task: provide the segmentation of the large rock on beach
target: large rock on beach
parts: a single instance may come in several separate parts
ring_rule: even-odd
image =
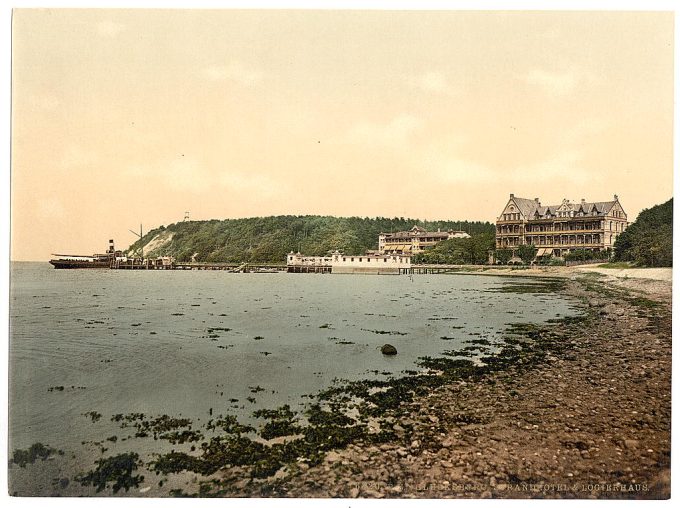
[[[397,349],[392,345],[390,344],[386,344],[381,347],[381,353],[384,355],[396,355],[397,353]]]

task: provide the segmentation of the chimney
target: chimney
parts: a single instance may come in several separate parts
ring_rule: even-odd
[[[586,203],[584,202],[586,202],[584,198],[581,198],[581,203],[582,205]]]
[[[616,194],[614,194],[614,199],[615,201],[618,200],[618,195]]]
[[[514,194],[512,193],[510,193],[510,197],[511,199],[514,198]]]
[[[541,206],[539,198],[534,198],[534,200],[539,207]]]

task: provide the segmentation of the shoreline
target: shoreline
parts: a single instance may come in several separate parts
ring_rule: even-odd
[[[331,422],[339,413],[331,397],[331,411],[315,431],[334,433],[334,444],[320,459],[310,446],[292,449],[299,460],[271,468],[271,453],[264,459],[269,470],[258,478],[248,465],[226,467],[211,474],[197,474],[201,468],[163,472],[161,488],[145,487],[116,495],[271,497],[425,498],[446,497],[570,497],[665,498],[669,496],[670,371],[670,284],[664,281],[625,278],[579,271],[570,266],[558,276],[553,269],[542,271],[550,289],[579,300],[587,315],[583,320],[566,318],[550,326],[530,327],[520,331],[533,346],[519,346],[520,354],[501,352],[489,368],[458,365],[468,360],[432,362],[430,367],[444,371],[419,385],[407,377],[368,390],[396,391],[397,403],[380,404],[371,419],[362,414],[361,424],[378,425],[379,435],[361,433],[348,441],[341,438],[342,428]],[[77,487],[73,481],[66,495],[97,495],[91,487]],[[489,273],[485,275],[516,275],[537,277],[531,270],[506,270],[513,273]],[[279,415],[270,423],[284,426],[290,423]],[[48,464],[40,461],[30,468],[36,473]],[[154,483],[152,470],[144,467],[141,471]],[[484,273],[465,270],[459,274],[480,275]],[[667,301],[658,305],[646,296]],[[186,466],[186,454],[177,465]],[[47,469],[59,468],[56,460]],[[98,495],[111,495],[108,488]],[[50,495],[61,495],[57,488]],[[285,433],[277,440],[283,444]]]
[[[340,451],[329,452],[321,465],[293,470],[273,487],[251,483],[243,496],[399,498],[581,498],[666,499],[670,497],[670,404],[671,386],[670,285],[639,279],[625,279],[617,284],[605,277],[582,274],[578,281],[570,280],[566,293],[581,298],[588,313],[586,327],[569,338],[569,349],[561,354],[548,354],[547,361],[523,372],[521,366],[499,371],[472,382],[461,381],[440,387],[409,404],[411,431],[396,442],[375,445],[355,443]],[[565,339],[574,330],[561,330]]]

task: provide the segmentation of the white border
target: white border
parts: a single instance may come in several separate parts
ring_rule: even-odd
[[[284,0],[277,2],[270,0],[192,1],[127,0],[98,2],[45,0],[40,1],[16,0],[8,5],[3,4],[0,10],[0,37],[2,70],[3,74],[1,99],[4,111],[9,112],[1,124],[0,132],[4,141],[0,152],[5,163],[1,166],[0,173],[5,185],[0,185],[0,204],[5,212],[0,219],[0,286],[2,293],[0,300],[0,336],[4,345],[0,361],[3,365],[0,431],[0,459],[4,462],[0,467],[1,499],[8,505],[90,506],[95,498],[11,498],[7,492],[7,392],[9,271],[10,207],[10,123],[11,91],[10,79],[11,59],[11,8],[127,8],[244,9],[263,8],[286,9],[429,10],[497,10],[594,11],[601,10],[624,11],[675,11],[675,26],[678,27],[677,2],[669,0],[630,1],[602,0],[553,0],[514,1],[478,0],[441,1],[433,0],[317,0]],[[394,506],[442,506],[453,502],[486,506],[496,501],[456,500],[400,500],[382,501],[360,500],[323,500],[321,505],[336,507],[362,507],[376,504]],[[317,506],[321,501],[312,499],[276,499],[272,500],[248,499],[194,500],[191,504],[229,503],[229,506]],[[188,501],[178,499],[96,498],[96,503],[132,506],[177,506]],[[680,80],[680,62],[676,30],[675,43],[675,98]],[[673,432],[672,458],[680,451],[678,432]],[[673,430],[677,430],[678,411],[676,398],[673,407]],[[679,488],[678,475],[674,470],[672,485],[673,493]],[[508,506],[524,504],[524,500],[505,500],[504,504]],[[638,501],[625,501],[620,503],[633,503],[637,507],[652,502]],[[676,148],[680,138],[677,127],[674,132],[674,143]],[[554,500],[550,501],[532,501],[541,505],[565,501]],[[674,231],[676,252],[679,240],[678,231]],[[680,326],[674,319],[673,328],[674,336]],[[674,113],[674,126],[678,125],[677,106]],[[679,370],[674,367],[673,380],[678,379]],[[676,340],[674,351],[676,359],[679,346]],[[679,184],[674,178],[674,196]],[[677,170],[677,159],[674,159],[674,176]]]

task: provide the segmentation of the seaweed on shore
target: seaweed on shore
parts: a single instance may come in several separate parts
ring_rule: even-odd
[[[228,434],[237,434],[254,432],[256,430],[251,426],[239,423],[237,417],[233,415],[220,415],[213,419],[209,420],[206,425],[206,429],[211,430],[220,430]],[[232,400],[238,400],[237,398]]]
[[[45,460],[56,453],[63,455],[63,451],[52,448],[39,442],[35,443],[25,450],[18,449],[14,450],[12,457],[9,461],[10,465],[13,463],[24,469],[27,464],[33,464],[38,459]]]
[[[282,437],[297,434],[301,431],[301,427],[296,424],[296,413],[291,410],[289,405],[285,405],[275,410],[261,409],[253,412],[253,416],[257,418],[263,418],[269,420],[258,433],[263,438],[269,440],[278,437]]]
[[[176,473],[185,470],[206,476],[230,467],[243,467],[252,478],[267,478],[285,466],[295,469],[297,464],[315,465],[321,462],[326,452],[357,442],[378,444],[405,438],[410,431],[407,426],[385,426],[386,422],[409,414],[409,404],[440,386],[461,381],[476,381],[490,374],[508,369],[519,372],[536,367],[546,360],[548,354],[558,354],[568,347],[564,339],[572,327],[582,328],[587,315],[559,319],[563,330],[555,331],[555,326],[518,323],[508,326],[501,338],[493,342],[499,349],[473,361],[455,356],[472,355],[473,351],[487,352],[492,343],[484,338],[466,341],[472,345],[461,351],[451,351],[451,356],[420,357],[417,363],[422,370],[407,370],[404,376],[380,380],[342,381],[316,394],[312,403],[300,414],[286,405],[276,409],[261,409],[253,412],[253,416],[265,421],[255,436],[250,436],[256,429],[239,423],[235,416],[220,416],[206,424],[206,428],[220,434],[202,443],[198,454],[173,451],[159,456],[148,466],[158,474]],[[224,479],[200,488],[199,495],[218,495],[230,492],[229,479]],[[127,419],[121,415],[119,420],[143,431],[152,430],[145,415],[133,414]],[[469,425],[481,422],[474,414],[456,414],[447,419],[447,423]],[[538,292],[558,291],[564,287],[564,281],[533,284],[522,288],[535,293],[538,286],[548,290]],[[399,331],[363,330],[379,334],[407,335]],[[440,432],[443,424],[433,425],[433,432]],[[328,339],[338,341],[337,336]],[[260,437],[270,442],[261,442]]]
[[[398,335],[402,336],[407,335],[407,332],[395,331],[377,330],[373,330],[361,328],[362,331],[366,331],[377,334]]]
[[[182,444],[186,442],[196,442],[202,440],[204,436],[200,431],[185,430],[181,431],[175,431],[163,433],[158,435],[158,439],[164,439],[168,441],[173,444]]]
[[[83,412],[83,416],[87,416],[91,419],[92,423],[95,423],[101,419],[102,415],[102,414],[96,411],[89,411],[84,413]]]
[[[121,488],[127,491],[132,487],[138,487],[144,479],[144,475],[133,475],[133,472],[139,468],[142,464],[138,454],[134,453],[125,453],[110,457],[99,459],[94,463],[98,466],[84,475],[76,478],[83,486],[93,485],[98,493],[107,488],[111,482],[113,493],[117,493]]]
[[[231,328],[223,327],[210,327],[208,328],[207,329],[207,333],[211,334],[217,332],[224,331],[222,332],[227,332],[231,331]]]
[[[504,293],[528,293],[533,294],[552,293],[556,293],[564,290],[566,286],[566,282],[564,279],[551,277],[547,277],[537,281],[521,281],[513,280],[502,284],[501,286],[484,290],[485,292]]]
[[[354,419],[349,417],[338,410],[334,411],[330,411],[322,409],[320,404],[314,403],[304,412],[310,425],[317,426],[329,426],[344,427],[356,422]]]
[[[558,334],[551,331],[550,325],[540,326],[522,323],[509,325],[496,353],[481,357],[477,363],[467,359],[444,357],[420,357],[417,364],[426,371],[409,371],[402,377],[379,380],[348,381],[318,392],[313,403],[303,412],[306,422],[299,421],[299,415],[287,405],[274,409],[259,409],[252,415],[266,421],[257,434],[267,440],[283,437],[289,438],[283,442],[271,444],[261,443],[245,435],[250,428],[241,426],[235,417],[224,418],[222,423],[210,421],[207,427],[227,432],[201,444],[202,453],[198,456],[176,451],[158,457],[150,466],[157,472],[170,473],[188,470],[206,476],[224,468],[234,466],[246,466],[253,478],[264,478],[273,474],[282,467],[302,460],[311,465],[318,464],[327,452],[358,441],[375,444],[389,442],[399,438],[392,428],[368,429],[368,420],[383,422],[388,415],[397,417],[408,414],[408,405],[417,397],[425,396],[434,388],[460,380],[474,381],[494,372],[512,367],[519,370],[531,368],[544,361],[548,350],[558,350],[565,347]],[[480,422],[474,415],[460,414],[450,418],[450,423],[468,425]],[[477,338],[470,347],[476,350],[490,342]],[[579,326],[584,317],[567,320],[565,326]],[[227,480],[219,484],[228,490],[210,491],[210,495],[230,492]],[[358,413],[355,419],[347,415],[352,408]],[[432,432],[439,431],[436,425]]]
[[[174,418],[167,415],[162,415],[156,418],[148,419],[144,413],[131,413],[126,415],[120,414],[116,414],[110,420],[119,423],[121,428],[127,428],[132,427],[136,429],[135,437],[142,438],[153,434],[155,439],[166,439],[174,443],[176,442],[195,441],[202,439],[200,432],[191,430],[192,420],[185,418]],[[182,432],[175,432],[184,428],[189,428]]]

